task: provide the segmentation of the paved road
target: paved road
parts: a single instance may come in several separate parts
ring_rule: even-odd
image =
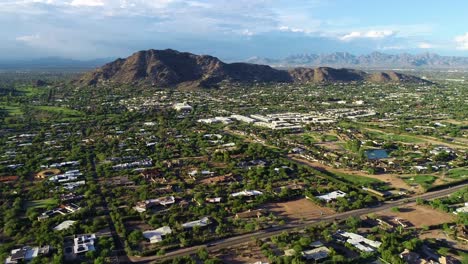
[[[182,249],[170,252],[163,256],[135,257],[130,257],[130,260],[134,263],[144,263],[157,262],[178,257],[196,254],[200,248],[205,248],[210,251],[213,251],[246,243],[250,242],[254,239],[262,239],[271,237],[280,234],[285,231],[291,231],[295,229],[302,229],[315,224],[322,223],[331,222],[344,219],[350,216],[360,216],[385,210],[394,207],[415,202],[417,198],[420,198],[428,200],[443,197],[463,188],[468,187],[468,184],[463,184],[458,186],[444,189],[442,190],[431,192],[405,199],[382,203],[381,205],[342,213],[295,223],[290,223],[286,225],[274,227],[256,232],[215,241],[202,245]]]

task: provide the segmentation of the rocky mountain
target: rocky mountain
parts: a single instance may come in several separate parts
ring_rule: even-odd
[[[378,52],[374,52],[366,55],[361,55],[357,56],[346,52],[337,52],[329,54],[302,54],[294,55],[281,59],[262,58],[256,57],[250,58],[245,62],[254,63],[263,63],[271,66],[292,67],[302,66],[313,67],[321,66],[336,67],[369,68],[378,68],[382,69],[399,68],[429,68],[433,69],[468,68],[468,57],[442,56],[432,53],[426,53],[415,55],[405,53],[393,55]]]
[[[267,83],[303,83],[368,81],[375,82],[425,82],[419,78],[393,72],[389,72],[369,74],[363,71],[348,69],[336,69],[328,67],[310,68],[298,68],[287,70],[274,69],[270,66],[246,63],[225,63],[214,57],[205,55],[199,55],[167,49],[169,50],[157,50],[139,51],[125,59],[118,59],[82,76],[77,82],[82,85],[95,85],[108,82],[126,84],[142,83],[157,86],[217,87],[223,81],[229,82],[252,83],[258,82]]]

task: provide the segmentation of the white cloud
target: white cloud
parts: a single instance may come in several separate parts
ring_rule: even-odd
[[[104,2],[101,0],[73,0],[70,4],[71,6],[80,7],[93,7],[104,6]]]
[[[457,49],[462,50],[468,50],[468,32],[463,35],[462,35],[455,37],[455,41],[457,44]]]
[[[345,41],[349,41],[351,40],[364,38],[371,39],[379,39],[395,35],[396,32],[391,30],[371,30],[367,31],[354,31],[344,35],[339,38],[340,40]]]
[[[246,29],[242,31],[241,34],[247,36],[253,36],[254,34],[255,33],[249,30],[250,29]]]
[[[289,32],[300,33],[307,33],[310,31],[300,28],[290,27],[286,26],[282,26],[278,28],[281,31]]]
[[[417,47],[420,49],[430,49],[434,48],[434,45],[426,42],[420,42],[422,43],[418,43]]]
[[[22,42],[27,43],[31,43],[39,39],[40,39],[40,35],[38,34],[34,34],[32,35],[28,35],[20,36],[16,37],[16,40]]]
[[[385,50],[383,51],[390,50],[401,50],[408,49],[408,47],[407,46],[399,45],[394,45],[392,46],[386,46],[376,48],[379,50]]]

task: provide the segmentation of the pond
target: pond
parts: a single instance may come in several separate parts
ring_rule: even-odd
[[[367,158],[372,160],[373,159],[381,159],[388,158],[388,154],[386,150],[384,149],[375,149],[371,150],[367,150],[366,149],[365,154]]]

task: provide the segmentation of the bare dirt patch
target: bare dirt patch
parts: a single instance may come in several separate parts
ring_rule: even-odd
[[[267,257],[263,255],[260,248],[254,243],[248,243],[235,248],[229,248],[225,250],[216,256],[224,263],[240,264],[243,263],[255,263],[259,261],[263,263],[268,263],[269,261]]]
[[[391,187],[398,189],[410,189],[416,192],[422,192],[421,188],[417,186],[411,187],[404,181],[399,177],[402,175],[390,174],[382,174],[374,175],[370,174],[360,171],[356,171],[345,169],[339,168],[335,168],[322,164],[318,162],[314,162],[303,159],[296,156],[290,155],[291,159],[299,161],[319,170],[324,170],[328,171],[332,173],[336,172],[351,175],[355,175],[358,177],[366,177],[380,180],[386,183]]]
[[[464,243],[460,241],[457,241],[453,239],[442,230],[440,229],[435,229],[437,230],[432,230],[426,231],[420,234],[419,238],[422,239],[435,239],[446,240],[447,243],[452,247],[456,249],[464,251],[468,251],[468,243]]]
[[[54,169],[48,169],[38,172],[35,177],[37,179],[43,179],[49,176],[56,175],[60,173],[60,170],[58,169],[52,168]]]
[[[377,214],[380,215],[393,218],[397,217],[408,221],[415,227],[421,228],[423,226],[428,226],[437,225],[449,222],[455,221],[455,215],[435,210],[426,206],[419,206],[415,204],[410,204],[406,206],[399,207],[400,212],[394,212],[391,210],[386,210]]]
[[[305,219],[310,219],[319,218],[325,215],[331,215],[336,213],[332,209],[320,206],[315,204],[311,201],[305,198],[287,202],[273,203],[265,204],[264,208],[278,216],[284,217],[291,221],[295,221]]]

